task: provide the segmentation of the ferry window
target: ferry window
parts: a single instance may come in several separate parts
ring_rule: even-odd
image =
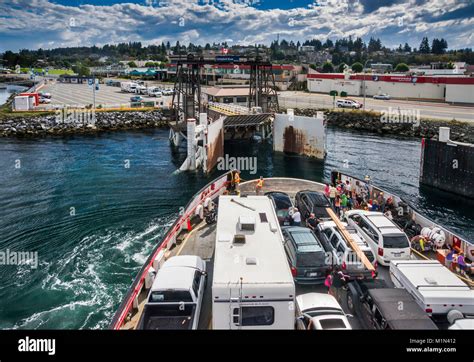
[[[242,316],[241,316],[242,326],[251,326],[272,325],[274,322],[274,316],[275,312],[273,307],[267,306],[260,306],[256,307],[241,307]],[[239,313],[239,308],[234,308],[233,313],[234,317]],[[237,319],[234,318],[234,324]]]
[[[245,97],[237,97],[236,101],[238,102],[236,103],[245,103],[247,102],[247,98]]]
[[[233,103],[233,98],[231,97],[224,97],[223,99],[223,103]]]

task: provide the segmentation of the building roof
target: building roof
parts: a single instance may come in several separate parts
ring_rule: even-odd
[[[380,82],[403,83],[423,83],[446,84],[459,84],[474,85],[474,77],[460,76],[422,76],[400,75],[372,74],[350,74],[348,80],[361,80]],[[313,73],[307,75],[307,79],[345,79],[344,73]]]
[[[236,96],[249,96],[250,91],[248,86],[244,87],[210,87],[202,88],[202,93],[210,95],[215,97]]]
[[[273,283],[283,283],[294,284],[283,245],[283,236],[279,227],[278,220],[270,199],[265,196],[249,196],[245,197],[231,196],[220,196],[216,238],[214,273],[213,284],[225,284],[239,282],[242,277],[242,284]],[[241,218],[251,219],[255,224],[255,230],[240,230],[239,225]],[[239,245],[233,241],[235,234],[245,235],[245,243]]]

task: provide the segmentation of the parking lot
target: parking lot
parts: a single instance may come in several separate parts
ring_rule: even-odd
[[[76,84],[55,82],[46,84],[40,91],[51,94],[51,103],[47,105],[47,108],[51,108],[67,106],[72,107],[84,107],[93,104],[93,89],[86,84]],[[122,92],[120,87],[109,86],[104,84],[99,84],[99,90],[95,90],[95,103],[97,108],[109,108],[130,107],[130,98],[137,94]],[[151,101],[163,101],[164,106],[171,102],[171,96],[165,96],[160,98],[152,97],[145,95],[140,95],[144,102]],[[168,83],[165,88],[173,88]],[[147,84],[149,87],[153,84]]]

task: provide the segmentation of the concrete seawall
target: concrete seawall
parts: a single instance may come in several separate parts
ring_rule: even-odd
[[[412,123],[391,120],[383,122],[381,114],[372,112],[348,111],[337,111],[319,110],[325,113],[328,126],[380,134],[393,135],[421,138],[437,138],[440,127],[449,127],[451,130],[451,139],[455,141],[474,143],[474,125],[467,123],[455,121],[449,121],[422,119]],[[318,110],[312,109],[294,109],[295,115],[315,116]]]
[[[58,114],[38,116],[30,116],[24,117],[17,115],[13,117],[4,119],[0,119],[0,136],[10,136],[29,137],[49,135],[75,134],[126,129],[136,129],[145,128],[164,127],[169,123],[160,111],[129,111],[127,112],[95,112],[95,119],[91,113],[77,114]]]

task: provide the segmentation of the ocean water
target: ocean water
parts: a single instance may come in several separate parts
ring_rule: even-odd
[[[149,254],[196,191],[222,172],[217,170],[207,177],[201,173],[175,172],[185,158],[185,149],[175,150],[169,147],[167,130],[141,130],[57,138],[53,137],[32,140],[0,138],[0,250],[37,252],[39,265],[0,265],[0,328],[43,329],[91,329],[106,328],[131,283]],[[428,216],[470,239],[474,239],[472,203],[455,196],[418,188],[420,141],[411,139],[393,138],[329,129],[327,137],[328,157],[323,161],[272,153],[270,145],[226,144],[225,152],[232,156],[256,157],[258,167],[254,175],[243,171],[243,179],[276,176],[299,177],[319,181],[328,180],[331,170],[339,169],[360,177],[370,174],[373,182],[404,197]]]

